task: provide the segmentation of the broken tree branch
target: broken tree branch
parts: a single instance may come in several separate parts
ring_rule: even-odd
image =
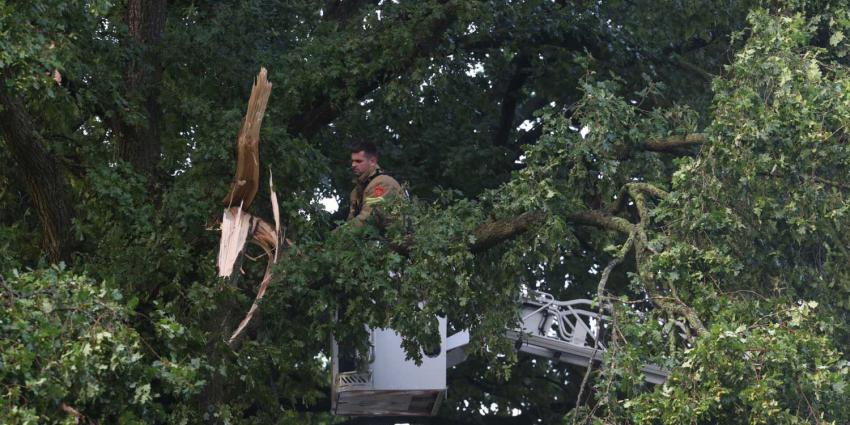
[[[239,337],[255,315],[258,310],[260,301],[263,297],[271,281],[272,275],[272,266],[277,263],[278,239],[278,234],[272,226],[259,218],[254,218],[256,222],[251,242],[257,245],[264,250],[268,260],[263,279],[260,284],[255,299],[246,315],[228,340],[228,345],[232,346],[237,342]]]
[[[251,204],[258,190],[259,174],[259,159],[258,150],[260,129],[272,86],[267,79],[267,71],[262,67],[253,86],[246,113],[237,140],[237,168],[230,192],[224,199],[226,206],[223,217],[218,261],[219,277],[230,277],[234,272],[234,265],[242,253],[250,235],[250,241],[264,250],[267,258],[266,269],[251,307],[228,340],[228,345],[233,346],[256,313],[272,278],[272,266],[277,263],[280,246],[281,227],[279,209],[270,169],[269,186],[274,219],[274,226],[257,217],[253,216],[245,211]]]
[[[616,231],[626,234],[633,240],[636,261],[638,266],[638,273],[644,282],[644,290],[654,305],[674,315],[685,319],[693,331],[700,335],[707,333],[706,328],[694,309],[689,306],[677,297],[667,297],[657,286],[652,271],[647,269],[648,257],[654,253],[649,247],[643,222],[634,224],[623,218],[614,216],[597,210],[589,210],[581,212],[570,214],[565,218],[575,224],[588,225]],[[629,194],[638,198],[641,219],[645,219],[648,215],[644,201],[644,193],[653,193],[649,190],[637,190]],[[637,189],[648,189],[646,186]]]
[[[259,187],[259,133],[272,85],[267,79],[267,70],[263,67],[254,83],[248,105],[248,109],[240,130],[237,141],[237,166],[235,176],[229,193],[222,202],[228,207],[241,204],[245,210],[250,207]]]

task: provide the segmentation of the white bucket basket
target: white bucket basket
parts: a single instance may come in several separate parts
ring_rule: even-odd
[[[391,329],[371,329],[371,338],[372,348],[367,370],[339,373],[339,351],[336,341],[332,341],[332,368],[333,374],[332,397],[332,411],[335,415],[358,416],[427,416],[435,414],[446,393],[446,318],[439,318],[440,349],[437,353],[422,354],[422,364],[418,366],[413,360],[406,360],[406,354],[401,345],[402,339],[400,335]]]

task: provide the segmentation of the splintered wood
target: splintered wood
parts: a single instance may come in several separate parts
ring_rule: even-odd
[[[243,120],[237,140],[237,166],[235,176],[229,193],[223,200],[225,206],[229,207],[233,205],[242,204],[244,209],[248,209],[251,205],[257,192],[259,184],[259,135],[260,129],[270,94],[272,85],[267,79],[267,71],[262,67],[253,86],[246,115]]]
[[[270,171],[269,184],[275,225],[273,226],[258,217],[253,216],[246,211],[252,203],[258,190],[259,182],[259,132],[272,86],[267,79],[267,71],[262,67],[252,89],[248,105],[248,109],[237,138],[237,164],[235,176],[229,193],[223,200],[225,207],[222,219],[220,244],[217,262],[220,277],[232,276],[234,265],[239,256],[243,254],[245,244],[249,241],[261,247],[265,252],[267,261],[266,269],[255,299],[249,311],[228,340],[228,344],[233,344],[244,330],[254,316],[272,278],[272,267],[277,261],[280,247],[281,229],[278,204]]]
[[[219,277],[227,277],[231,275],[233,271],[233,267],[246,242],[249,232],[251,232],[252,216],[242,211],[241,207],[234,207],[224,209],[221,227],[221,234],[219,251],[218,256]]]

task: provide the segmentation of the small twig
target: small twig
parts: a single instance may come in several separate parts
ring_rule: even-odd
[[[846,189],[844,190],[850,189],[850,185],[832,180],[816,176],[812,176],[811,179],[817,182],[832,186],[843,189]]]
[[[74,415],[76,418],[76,423],[80,424],[81,423],[87,423],[97,425],[97,422],[93,420],[88,418],[83,414],[76,409],[70,406],[63,402],[60,405],[60,409],[65,412]]]
[[[796,383],[799,392],[803,397],[808,407],[811,416],[814,417],[816,424],[819,425],[821,424],[820,418],[818,416],[816,411],[812,405],[810,401],[806,396],[798,380]]]
[[[9,286],[8,284],[2,276],[0,276],[0,283],[7,292],[16,298],[20,298],[21,297],[20,293],[19,293]]]
[[[622,263],[625,257],[633,245],[635,232],[633,231],[620,250],[617,256],[603,270],[597,290],[597,299],[599,303],[598,312],[598,317],[602,317],[604,313],[604,291],[610,274],[615,267]],[[581,403],[582,397],[590,375],[592,371],[593,361],[599,349],[599,341],[602,337],[604,329],[600,318],[599,329],[595,341],[594,350],[589,359],[585,374],[581,383],[579,392],[575,403],[576,409]],[[577,416],[573,415],[573,425],[576,423]]]
[[[768,298],[756,291],[750,290],[736,290],[732,291],[719,291],[724,295],[733,295],[741,293],[747,293],[752,294],[757,296],[761,299],[763,300],[767,300]]]

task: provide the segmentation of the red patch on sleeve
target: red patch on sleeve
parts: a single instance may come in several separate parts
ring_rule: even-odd
[[[373,193],[375,198],[376,197],[381,197],[383,196],[385,192],[383,187],[379,185],[375,187]]]

